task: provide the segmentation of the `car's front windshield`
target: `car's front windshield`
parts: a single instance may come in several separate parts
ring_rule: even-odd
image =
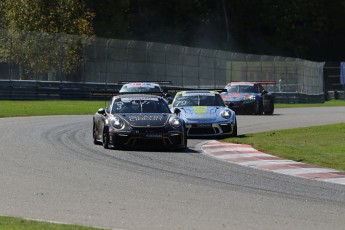
[[[124,93],[129,92],[127,93],[136,92],[141,92],[156,93],[160,93],[163,91],[158,87],[157,86],[151,87],[134,86],[123,86],[120,91],[120,93]]]
[[[159,98],[137,98],[131,97],[133,98],[118,98],[114,101],[112,109],[112,114],[119,113],[171,113],[169,108],[166,102],[163,100]]]
[[[230,93],[258,93],[256,87],[255,87],[252,85],[232,85],[228,87],[227,86],[227,91]]]
[[[224,102],[218,94],[213,94],[210,93],[206,94],[181,94],[177,96],[173,103],[173,107],[195,106],[224,106]]]

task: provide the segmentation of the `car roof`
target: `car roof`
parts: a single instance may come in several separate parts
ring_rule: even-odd
[[[122,87],[126,86],[139,87],[160,87],[160,85],[156,83],[146,82],[135,82],[131,83],[127,83],[122,86]]]
[[[200,94],[204,93],[219,94],[217,91],[201,90],[190,90],[186,91],[181,91],[177,93],[177,95],[180,94],[186,94],[191,93],[195,94],[200,93]]]
[[[228,85],[250,85],[259,84],[256,82],[232,82],[228,83]]]
[[[161,96],[149,94],[120,94],[113,97],[120,98],[160,98],[164,99]]]

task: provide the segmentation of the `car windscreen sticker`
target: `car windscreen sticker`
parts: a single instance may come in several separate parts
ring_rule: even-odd
[[[118,109],[118,111],[121,110],[123,108],[124,104],[122,101],[118,101],[120,102],[115,102],[114,105],[117,111]]]
[[[145,97],[137,98],[132,97],[130,98],[121,98],[121,101],[127,103],[133,101],[138,101],[136,100],[141,101],[158,101],[158,98],[143,98]]]
[[[215,96],[215,94],[209,93],[186,93],[181,95],[184,97],[193,96]]]
[[[250,86],[254,86],[254,84],[250,82],[235,82],[228,85],[229,88],[231,85],[243,85]]]
[[[156,86],[151,83],[132,83],[127,86],[129,88],[146,87],[149,88],[153,88]]]

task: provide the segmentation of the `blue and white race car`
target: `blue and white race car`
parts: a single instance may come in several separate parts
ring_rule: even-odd
[[[185,122],[187,130],[187,137],[218,136],[237,136],[237,122],[235,112],[227,107],[217,91],[193,90],[191,91],[181,91],[176,94],[172,104],[171,110],[182,118]]]

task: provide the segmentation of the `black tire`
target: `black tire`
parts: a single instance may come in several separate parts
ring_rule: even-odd
[[[267,109],[265,109],[264,114],[267,115],[272,115],[274,112],[274,102],[271,100]]]
[[[187,149],[188,142],[187,133],[186,131],[184,134],[184,141],[183,139],[184,146],[183,147],[175,148],[175,150],[183,150]],[[171,150],[173,150],[172,148]]]
[[[235,125],[233,129],[232,137],[237,137],[237,119],[235,122]]]
[[[94,122],[93,125],[93,143],[96,145],[100,144],[99,143],[97,140],[96,131],[96,127]]]
[[[187,136],[185,134],[184,141],[184,145],[183,149],[186,149],[187,148],[188,140]]]
[[[105,126],[103,132],[102,136],[102,140],[103,146],[105,149],[109,149],[109,135],[106,127]]]
[[[262,102],[258,101],[257,100],[255,107],[255,111],[253,112],[257,115],[262,115],[263,113],[263,106]]]

